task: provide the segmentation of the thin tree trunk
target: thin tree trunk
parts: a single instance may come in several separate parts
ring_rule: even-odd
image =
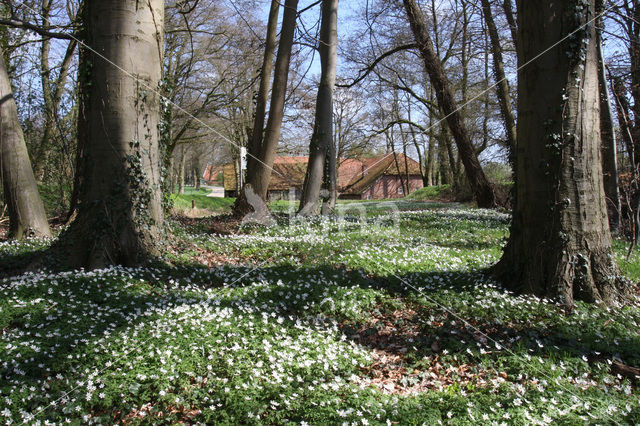
[[[617,146],[609,93],[607,82],[602,42],[601,28],[597,32],[598,54],[600,109],[602,151],[604,188],[607,202],[610,231],[615,232],[619,230],[621,223],[620,212],[621,214],[621,207],[618,184],[617,155]],[[603,26],[602,19],[599,19],[599,27]]]
[[[430,186],[435,185],[435,180],[433,175],[434,171],[434,165],[435,143],[435,139],[431,133],[429,136],[429,140],[426,159],[426,180],[424,183],[425,186]]]
[[[634,123],[630,127],[633,137],[635,158],[634,159],[634,164],[640,164],[640,3],[637,1],[632,1],[630,7],[625,13],[630,15],[625,17],[628,30],[629,44],[630,71],[631,83],[630,89],[632,97],[634,101],[632,107],[634,119]]]
[[[164,4],[163,0],[149,0],[140,3],[123,0],[92,0],[86,2],[83,14],[86,42],[93,50],[82,55],[80,86],[81,94],[79,125],[84,152],[77,216],[54,248],[65,254],[63,262],[72,267],[99,268],[109,264],[137,265],[159,253],[163,215],[160,179],[159,133],[159,99],[156,90],[161,79],[162,63]],[[100,52],[107,60],[93,53]]]
[[[51,233],[32,169],[23,134],[18,118],[17,108],[13,96],[2,49],[0,48],[0,175],[3,186],[4,201],[8,209],[9,217],[9,238],[21,239],[29,236],[50,237]]]
[[[260,76],[260,84],[256,100],[255,117],[248,147],[247,166],[247,174],[252,173],[255,168],[254,164],[256,156],[260,155],[260,149],[262,145],[267,102],[269,93],[269,86],[274,64],[273,63],[276,45],[277,45],[277,28],[280,2],[277,0],[272,0],[269,15],[267,26],[267,32],[265,49]]]
[[[635,170],[637,164],[635,161],[636,157],[635,150],[635,144],[633,138],[633,134],[631,122],[629,117],[630,109],[626,96],[626,88],[621,78],[617,77],[613,77],[612,80],[613,90],[612,90],[616,104],[618,120],[623,141],[624,141],[626,146],[630,164],[631,164]]]
[[[196,191],[199,191],[200,189],[201,173],[200,160],[198,156],[197,155],[194,159],[193,176],[194,174],[194,186]]]
[[[503,7],[507,21],[509,25],[510,30],[513,42],[517,52],[519,50],[518,43],[517,24],[513,13],[513,9],[512,5],[511,0],[503,0]]]
[[[242,191],[243,187],[242,182],[243,178],[243,174],[241,161],[240,157],[239,157],[235,159],[234,164],[234,170],[236,182],[236,193],[238,194]]]
[[[337,204],[338,192],[338,168],[337,164],[340,158],[337,154],[338,138],[339,137],[334,130],[332,136],[332,140],[325,164],[325,175],[323,179],[323,189],[328,192],[329,196],[323,200],[321,215],[327,215],[333,213]],[[335,111],[333,111],[333,117],[332,122],[335,130]]]
[[[436,170],[435,166],[434,159],[436,148],[436,140],[433,129],[434,125],[434,117],[432,112],[429,112],[429,135],[428,133],[429,140],[427,158],[427,171],[429,175],[428,186],[434,185],[438,184],[435,174],[436,174]],[[433,101],[433,92],[434,91],[430,90],[430,101]]]
[[[184,194],[185,182],[185,169],[186,157],[185,146],[181,144],[180,151],[180,159],[178,165],[178,194]]]
[[[489,47],[490,41],[486,30],[485,28],[484,35],[484,100],[484,105],[482,125],[482,132],[483,138],[482,145],[482,149],[486,149],[489,144],[489,140],[490,136],[489,131],[489,123],[491,116],[489,85],[490,85],[489,58]]]
[[[247,149],[247,164],[246,181],[249,182],[254,179],[254,174],[258,171],[257,164],[257,160],[260,156],[263,142],[265,117],[266,117],[266,108],[269,92],[269,87],[273,66],[274,54],[277,42],[277,30],[280,2],[277,0],[272,0],[268,19],[265,49],[260,76],[260,84],[257,95],[254,121]],[[243,189],[238,195],[233,208],[235,216],[243,216],[250,211],[250,209]]]
[[[461,87],[461,105],[459,109],[463,120],[463,124],[466,116],[466,108],[468,99],[469,73],[469,30],[469,22],[467,10],[467,5],[466,1],[462,1],[462,23],[461,46],[460,58],[462,74]]]
[[[429,173],[428,168],[425,164],[424,147],[421,151],[414,129],[414,126],[410,126],[410,130],[412,141],[417,153],[421,176],[423,182],[423,186],[428,186],[428,177]],[[411,104],[411,100],[409,99],[407,104],[408,120],[412,123]],[[407,167],[407,174],[408,172],[408,165]]]
[[[408,142],[406,142],[406,136],[404,132],[401,124],[399,125],[402,137],[403,147],[402,145],[403,150],[404,162],[406,181],[406,186],[405,190],[404,195],[409,195],[410,191],[410,178],[407,152]]]
[[[76,87],[75,99],[78,106],[78,112],[76,118],[76,137],[75,164],[75,169],[73,179],[73,183],[68,211],[65,218],[65,224],[69,225],[76,217],[80,200],[80,189],[84,180],[85,154],[84,144],[87,139],[86,131],[88,127],[81,124],[81,120],[83,116],[83,109],[80,105],[83,91],[80,82],[85,71],[79,66],[77,77],[78,83]],[[78,65],[87,64],[89,59],[87,57],[89,53],[87,49],[80,46],[79,51]],[[79,39],[82,40],[87,38],[84,32],[85,28],[79,35]],[[83,8],[85,3],[82,3]]]
[[[446,125],[443,121],[440,126],[440,131],[438,137],[438,157],[440,180],[440,184],[454,184],[453,171],[450,162],[449,153],[450,155],[450,148],[449,137]]]
[[[440,60],[435,54],[430,36],[427,29],[423,15],[415,0],[403,0],[407,15],[427,71],[435,91],[438,102],[444,114],[457,146],[465,171],[476,201],[479,207],[496,207],[499,203],[493,189],[485,175],[476,154],[462,117],[458,109]]]
[[[53,101],[50,86],[51,82],[50,77],[50,71],[49,59],[51,39],[44,36],[41,42],[40,57],[40,74],[44,106],[44,121],[43,135],[41,139],[40,144],[36,149],[36,153],[33,157],[33,168],[36,179],[41,182],[43,178],[44,170],[44,158],[53,129]],[[42,18],[42,26],[46,28],[50,25],[51,0],[43,0],[41,8]]]
[[[322,69],[320,83],[317,96],[314,132],[310,145],[310,153],[300,205],[299,214],[304,215],[309,215],[317,213],[323,179],[329,184],[332,179],[329,175],[329,162],[332,156],[333,134],[333,95],[336,77],[337,57],[337,30],[338,0],[323,0],[319,48]],[[329,199],[330,193],[323,197]]]
[[[515,119],[512,107],[508,81],[505,74],[501,43],[500,38],[493,16],[489,0],[482,0],[483,12],[491,43],[494,76],[496,81],[496,90],[498,98],[506,134],[508,147],[510,154],[515,151],[517,136]]]
[[[522,41],[521,62],[525,63],[578,28],[587,28],[519,71],[519,109],[516,181],[517,193],[510,236],[502,258],[494,270],[505,285],[515,291],[557,298],[570,307],[577,300],[613,303],[626,289],[612,254],[602,176],[598,72],[598,46],[595,26],[587,26],[586,21],[595,14],[595,0],[585,3],[580,0],[563,0],[541,8],[537,2],[520,2],[518,8],[519,36]]]
[[[284,7],[283,22],[274,71],[274,77],[269,114],[259,158],[262,162],[256,162],[256,173],[251,175],[251,180],[247,182],[252,186],[254,192],[265,201],[278,142],[280,135],[284,109],[290,61],[297,16],[297,8],[298,0],[286,0]]]
[[[167,179],[167,183],[168,189],[164,190],[168,190],[168,194],[172,194],[175,190],[175,188],[177,181],[175,168],[174,170],[175,163],[173,158],[171,158],[164,164],[167,164],[168,170]]]
[[[400,134],[402,148],[405,155],[405,164],[407,164],[406,155],[406,149],[407,145],[406,136],[402,125],[399,121],[400,121],[399,107],[398,92],[394,90],[394,102],[392,112],[392,119],[399,122],[398,127]],[[392,137],[391,142],[391,146],[394,157],[396,168],[397,173],[400,180],[401,185],[404,195],[406,195],[408,191],[408,169],[405,170],[406,175],[404,176],[400,166],[395,148],[395,141]]]
[[[338,177],[337,172],[337,159],[336,154],[335,145],[332,141],[326,160],[325,171],[325,175],[323,179],[323,189],[328,193],[328,197],[323,200],[322,210],[322,214],[325,215],[331,214],[335,209],[337,201],[337,181]]]
[[[442,136],[444,129],[442,126],[436,139],[434,136],[433,131],[433,114],[430,114],[430,121],[431,137],[433,140],[438,142],[437,151],[438,160],[437,169],[434,165],[434,173],[435,175],[433,180],[436,185],[440,185],[451,182],[447,178],[447,174],[449,171],[447,164],[449,163],[445,160],[445,155],[443,155],[444,145],[442,145]],[[431,0],[430,8],[432,20],[431,21],[434,37],[434,45],[436,57],[440,59],[440,50],[439,29],[436,4],[435,0]],[[434,102],[435,97],[433,85],[429,89],[430,95],[430,102]],[[427,81],[429,76],[425,69],[425,81]]]
[[[44,177],[46,155],[51,146],[57,119],[58,112],[66,85],[75,50],[77,44],[77,40],[70,40],[61,64],[58,75],[55,82],[51,81],[51,69],[49,61],[50,49],[50,39],[44,37],[41,43],[40,60],[40,69],[44,106],[44,119],[42,135],[41,139],[34,156],[33,167],[35,176],[38,181],[42,181]],[[43,27],[48,27],[50,24],[50,18],[51,0],[45,0],[42,5],[43,23]]]

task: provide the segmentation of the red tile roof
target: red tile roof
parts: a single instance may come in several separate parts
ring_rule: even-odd
[[[365,190],[382,175],[406,175],[404,154],[396,154],[399,170],[397,169],[393,153],[380,156],[360,159],[350,158],[339,160],[338,169],[338,191],[350,194],[359,194]],[[275,158],[268,190],[285,191],[292,187],[301,189],[303,185],[308,161],[308,157],[298,156],[280,156]],[[236,191],[236,178],[235,167],[232,163],[224,166],[224,185],[226,191]],[[409,175],[421,175],[419,163],[408,157]]]
[[[409,157],[406,157],[406,164],[404,154],[397,154],[391,153],[385,155],[367,159],[363,161],[363,167],[362,171],[351,179],[346,186],[342,187],[342,193],[350,195],[360,194],[366,190],[377,180],[383,175],[400,176],[406,176],[408,167],[408,174],[411,176],[421,176],[421,172],[419,163]]]

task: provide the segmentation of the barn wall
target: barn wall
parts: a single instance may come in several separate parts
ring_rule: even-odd
[[[402,198],[408,194],[400,193],[397,191],[402,188],[401,177],[389,175],[384,175],[372,184],[363,194],[363,199],[385,199]],[[411,175],[409,181],[409,188],[411,192],[423,187],[423,182],[421,177],[416,175]]]

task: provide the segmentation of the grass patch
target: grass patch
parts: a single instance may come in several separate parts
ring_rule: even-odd
[[[424,187],[419,189],[408,195],[405,199],[412,200],[438,200],[444,197],[448,197],[450,194],[450,185],[446,184],[445,185],[433,186]]]
[[[171,198],[174,208],[180,210],[192,209],[192,202],[195,201],[195,207],[198,209],[203,209],[217,212],[227,210],[232,206],[235,201],[235,198],[224,198],[210,197],[206,196],[211,192],[206,189],[195,190],[193,187],[185,187],[184,194],[172,194]]]

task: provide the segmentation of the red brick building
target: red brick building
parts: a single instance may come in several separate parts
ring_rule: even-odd
[[[376,199],[399,198],[406,196],[405,191],[408,182],[409,193],[423,187],[423,182],[420,170],[420,165],[414,160],[401,154],[391,154],[363,159],[341,159],[338,166],[338,186],[339,198],[346,199]],[[268,200],[289,199],[289,191],[293,189],[296,200],[300,197],[304,181],[308,161],[308,157],[290,157],[280,156],[275,159],[268,191]],[[237,194],[237,171],[233,163],[225,165],[222,169],[225,196],[234,198]],[[205,172],[205,178],[214,176],[213,169],[210,165]]]
[[[424,186],[419,163],[412,159],[401,154],[392,154],[361,160],[354,160],[360,163],[360,171],[355,170],[358,163],[348,165],[351,179],[347,183],[340,187],[339,199],[378,199],[401,198]]]
[[[221,185],[223,182],[223,166],[218,166],[208,165],[205,169],[203,176],[203,180],[209,185]]]

